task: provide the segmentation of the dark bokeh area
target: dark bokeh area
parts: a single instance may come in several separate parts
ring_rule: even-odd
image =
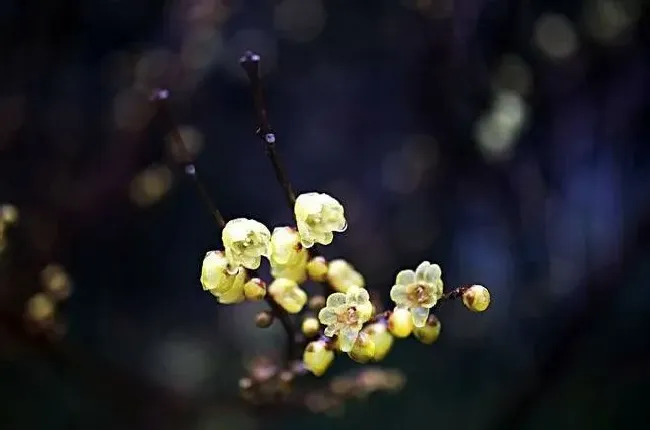
[[[650,374],[649,319],[650,289],[650,147],[650,24],[647,5],[640,0],[523,1],[437,0],[363,1],[318,0],[26,1],[8,0],[0,4],[0,202],[17,206],[19,221],[0,235],[0,428],[4,430],[59,429],[181,429],[366,428],[397,429],[422,425],[443,429],[610,429],[643,426]],[[200,288],[199,269],[206,251],[221,247],[219,230],[187,177],[174,162],[177,157],[148,97],[152,88],[169,87],[174,117],[211,195],[226,218],[251,217],[270,225],[290,224],[292,218],[255,130],[256,121],[249,89],[237,59],[247,48],[259,53],[270,119],[277,133],[279,150],[297,192],[322,191],[337,197],[345,206],[350,228],[323,251],[328,258],[345,256],[387,300],[396,273],[425,259],[440,263],[447,288],[480,282],[492,291],[489,311],[473,315],[455,301],[439,309],[443,330],[437,343],[427,347],[411,339],[399,341],[382,365],[402,370],[408,382],[401,392],[352,401],[334,416],[302,410],[251,409],[238,400],[237,382],[245,364],[259,354],[272,354],[285,339],[280,326],[260,331],[252,320],[263,304],[220,305]],[[63,298],[53,310],[37,300],[46,284]],[[327,374],[335,375],[361,366],[341,356]],[[24,318],[55,314],[46,331]]]

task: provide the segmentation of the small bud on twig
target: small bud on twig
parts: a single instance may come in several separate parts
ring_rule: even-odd
[[[274,318],[273,314],[271,312],[267,311],[263,311],[259,313],[258,313],[255,318],[255,323],[257,327],[262,328],[267,328],[272,325]]]

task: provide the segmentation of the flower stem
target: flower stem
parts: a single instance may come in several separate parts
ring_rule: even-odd
[[[254,107],[256,113],[258,125],[256,132],[264,144],[266,154],[272,165],[277,179],[283,189],[286,201],[291,211],[293,212],[296,197],[286,171],[276,149],[276,136],[268,120],[267,111],[263,96],[259,70],[260,56],[248,50],[240,59],[240,64],[245,71],[248,77],[253,97]]]
[[[164,122],[168,129],[174,145],[176,145],[181,155],[181,162],[187,175],[191,177],[202,200],[214,218],[220,229],[225,227],[226,221],[214,202],[210,197],[206,187],[200,179],[196,168],[190,159],[192,158],[179,131],[178,127],[172,116],[168,105],[169,91],[164,89],[158,89],[153,92],[151,100],[156,103],[158,109],[157,112],[159,116]],[[297,333],[287,312],[271,297],[267,295],[265,299],[272,311],[275,317],[279,320],[287,335],[287,360],[295,359],[295,338]],[[250,271],[249,274],[253,277],[258,277],[257,271]]]

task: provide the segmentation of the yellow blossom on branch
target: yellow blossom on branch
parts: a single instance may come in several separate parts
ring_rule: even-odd
[[[430,263],[426,261],[420,264],[415,271],[411,270],[405,270],[401,271],[397,274],[395,283],[390,292],[391,299],[396,303],[397,307],[407,309],[411,312],[413,323],[416,327],[424,327],[430,310],[437,302],[443,293],[443,283],[441,279],[441,270],[439,265]]]
[[[347,222],[345,218],[343,206],[334,198],[326,194],[322,193],[310,192],[298,196],[295,202],[294,210],[298,231],[300,235],[302,245],[308,248],[313,246],[316,243],[327,245],[331,243],[333,239],[333,232],[342,232],[346,230],[347,226]]]
[[[260,265],[261,257],[269,255],[270,240],[271,234],[268,228],[258,221],[244,218],[239,218],[230,221],[226,224],[222,232],[222,239],[225,250],[225,255],[231,267],[242,266],[249,269],[257,269]]]
[[[350,287],[346,293],[337,292],[332,294],[327,298],[326,307],[320,310],[318,316],[321,323],[327,326],[324,331],[326,336],[338,336],[340,349],[344,352],[350,352],[364,323],[369,320],[372,315],[372,306],[368,293],[365,289],[357,287]]]

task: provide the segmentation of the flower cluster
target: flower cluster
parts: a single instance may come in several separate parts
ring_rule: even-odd
[[[262,258],[268,259],[274,281],[268,286],[268,293],[276,304],[292,315],[301,312],[307,302],[307,295],[300,285],[310,277],[315,280],[322,280],[327,276],[328,266],[323,258],[317,256],[311,260],[308,248],[316,243],[331,244],[334,231],[343,231],[347,225],[342,205],[335,199],[327,194],[317,193],[307,193],[301,195],[296,199],[294,211],[296,215],[297,228],[287,226],[274,228],[272,233],[265,225],[253,219],[241,218],[234,219],[226,223],[222,231],[223,251],[208,251],[204,258],[201,273],[201,280],[204,290],[209,291],[223,304],[235,304],[246,300],[259,300],[265,297],[267,292],[265,283],[258,278],[248,280],[249,270],[255,270],[260,267]]]
[[[329,194],[310,192],[296,196],[275,150],[276,137],[268,121],[265,107],[258,96],[261,92],[259,69],[260,55],[248,52],[239,60],[251,83],[259,123],[257,133],[263,142],[279,183],[292,210],[295,224],[271,229],[256,220],[240,218],[225,222],[213,204],[208,204],[221,227],[223,251],[211,251],[206,254],[201,272],[201,283],[220,303],[232,304],[247,300],[266,300],[270,309],[259,313],[254,321],[259,328],[268,327],[279,319],[288,336],[287,356],[283,363],[260,367],[269,371],[242,379],[241,387],[247,397],[275,399],[296,376],[309,372],[316,376],[323,376],[340,352],[359,363],[378,362],[385,358],[397,339],[413,336],[425,345],[436,342],[442,326],[433,312],[438,304],[446,300],[460,298],[467,308],[475,312],[487,310],[491,294],[481,285],[461,287],[445,293],[441,267],[426,260],[416,267],[398,272],[389,294],[394,306],[384,311],[381,301],[367,289],[364,277],[351,263],[341,258],[328,261],[320,252],[320,247],[333,243],[334,233],[345,232],[348,226],[343,205]],[[352,382],[357,387],[366,386],[368,392],[384,387],[380,372],[366,374],[365,380]],[[256,272],[264,259],[268,260],[272,280],[267,288]],[[309,281],[322,284],[325,294],[310,296],[302,285]],[[188,173],[194,175],[194,165]],[[341,391],[342,384],[338,384],[336,390]]]
[[[440,265],[424,261],[415,268],[398,271],[389,298],[395,303],[392,310],[377,313],[377,307],[372,303],[363,275],[344,259],[327,260],[309,248],[316,244],[326,245],[332,242],[334,232],[344,231],[347,226],[342,205],[334,198],[322,193],[305,193],[295,200],[294,214],[297,227],[286,226],[270,229],[256,220],[240,218],[227,222],[222,233],[224,251],[209,251],[202,262],[201,281],[204,289],[214,295],[221,304],[233,304],[248,300],[266,299],[273,305],[271,310],[257,314],[256,323],[259,327],[269,327],[276,318],[297,315],[301,318],[300,329],[307,343],[302,346],[302,367],[316,376],[323,376],[334,360],[338,350],[359,363],[376,362],[382,360],[389,352],[396,338],[414,337],[424,344],[432,344],[438,337],[442,325],[431,311],[442,299],[461,297],[466,307],[477,312],[487,309],[490,299],[488,290],[479,285],[457,289],[445,295]],[[332,291],[327,297],[315,296],[310,299],[302,285],[308,280],[325,284]],[[273,279],[268,287],[254,272],[260,265],[263,258],[267,259]],[[278,308],[284,315],[278,315]]]

